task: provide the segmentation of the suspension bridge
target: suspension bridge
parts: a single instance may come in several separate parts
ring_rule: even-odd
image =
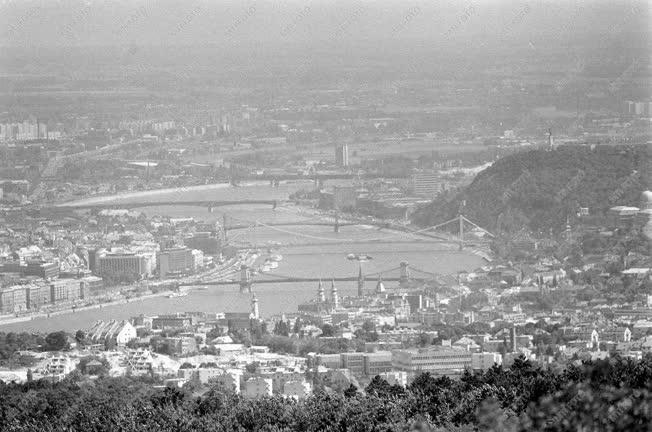
[[[381,271],[367,274],[362,274],[362,267],[360,267],[358,275],[349,277],[333,277],[329,279],[334,282],[348,282],[357,281],[359,294],[364,293],[364,285],[366,280],[370,280],[375,278],[380,281],[391,282],[389,281],[399,282],[400,286],[405,286],[411,282],[423,282],[434,281],[443,276],[434,273],[410,267],[407,262],[401,262],[399,266]],[[252,292],[252,285],[272,284],[295,283],[322,282],[322,278],[312,277],[291,276],[279,274],[268,274],[263,278],[256,279],[250,267],[242,265],[240,269],[240,280],[234,280],[203,281],[195,282],[188,282],[180,283],[179,286],[212,286],[239,285],[241,292]],[[390,275],[398,270],[398,276],[392,276]]]
[[[493,234],[471,221],[462,214],[448,221],[432,226],[420,229],[398,224],[350,218],[341,221],[339,215],[331,216],[332,221],[325,220],[324,215],[303,221],[275,222],[247,221],[230,217],[231,224],[225,213],[223,220],[222,229],[225,240],[230,240],[230,244],[243,248],[262,248],[270,245],[261,245],[244,242],[238,243],[234,242],[239,236],[229,239],[228,235],[229,231],[248,229],[250,233],[257,228],[267,228],[302,239],[312,240],[308,243],[304,241],[295,245],[300,246],[315,246],[353,243],[357,244],[408,243],[418,242],[423,243],[436,243],[457,244],[460,251],[467,245],[484,245],[485,239],[475,236],[469,240],[467,227],[470,227],[485,236],[493,238]],[[364,239],[356,238],[346,238],[342,236],[328,237],[288,230],[280,228],[286,226],[333,226],[335,233],[340,233],[340,226],[366,225],[388,230],[381,237]],[[453,233],[443,228],[453,226],[458,232]]]
[[[381,238],[364,240],[321,237],[308,234],[303,234],[279,229],[278,227],[289,226],[332,226],[335,233],[339,233],[341,227],[357,225],[367,225],[408,234],[416,237],[411,240],[416,241],[418,236],[422,241],[427,237],[430,242],[449,243],[457,243],[461,251],[465,246],[465,226],[469,226],[491,237],[495,237],[490,232],[471,221],[461,214],[448,221],[427,228],[417,229],[403,225],[351,217],[341,220],[339,215],[332,216],[332,222],[323,216],[317,216],[312,219],[300,221],[263,222],[259,221],[248,221],[231,218],[234,223],[229,224],[225,213],[222,228],[224,239],[228,241],[228,232],[238,230],[262,227],[272,228],[285,233],[317,240],[321,240],[323,244],[381,242],[387,239],[388,233]],[[221,207],[247,205],[269,205],[274,209],[289,201],[277,200],[258,200],[226,200],[221,201],[209,200],[198,200],[186,201],[172,200],[141,202],[121,202],[61,205],[50,208],[59,211],[67,211],[97,209],[124,209],[166,206],[193,206],[206,207],[210,213],[215,209]],[[454,225],[457,229],[457,235],[441,228]],[[264,245],[241,244],[240,247],[264,247]]]
[[[253,205],[269,205],[275,208],[280,204],[286,202],[278,200],[260,200],[222,200],[218,201],[214,200],[173,200],[151,201],[127,202],[102,202],[83,204],[63,204],[50,207],[50,209],[65,211],[101,209],[130,209],[148,207],[179,206],[206,207],[210,213],[216,208],[228,206]]]

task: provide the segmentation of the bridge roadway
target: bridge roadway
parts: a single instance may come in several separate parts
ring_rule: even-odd
[[[185,201],[168,201],[127,202],[115,202],[107,203],[59,205],[51,207],[52,209],[69,210],[107,209],[126,209],[147,207],[170,206],[189,206],[213,208],[226,206],[247,205],[270,205],[275,206],[284,202],[280,200],[242,200],[220,201],[209,201],[205,200]]]
[[[310,277],[277,278],[259,279],[252,279],[251,283],[255,285],[261,284],[278,283],[291,283],[314,282],[322,282],[326,283],[330,281],[339,282],[349,282],[358,281],[358,276],[353,277],[320,278]],[[179,286],[212,286],[235,285],[241,285],[241,280],[232,280],[230,281],[217,281],[195,282],[188,282],[180,283]],[[394,282],[402,280],[398,277],[383,277],[382,282]],[[410,280],[419,281],[425,281],[432,280],[432,278],[420,278],[410,277]],[[376,278],[371,277],[365,280],[372,281]]]
[[[354,239],[340,240],[335,239],[332,241],[297,243],[286,243],[278,242],[261,244],[231,243],[237,250],[263,249],[267,248],[292,247],[296,247],[333,246],[347,244],[371,245],[376,244],[380,245],[385,244],[447,244],[453,245],[457,244],[457,240],[421,240],[417,239],[405,240],[382,240],[378,239],[366,240],[358,240]],[[448,254],[455,251],[451,248],[447,249],[428,250],[428,253],[444,253]],[[472,244],[464,244],[468,247],[479,247],[482,245]]]
[[[352,222],[308,222],[297,221],[295,222],[280,222],[260,223],[254,222],[247,224],[238,224],[228,225],[226,228],[227,231],[260,227],[264,228],[266,226],[327,226],[332,227],[336,225],[340,227],[358,225],[362,225],[362,223]]]

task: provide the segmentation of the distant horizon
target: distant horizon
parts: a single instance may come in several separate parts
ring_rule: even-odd
[[[486,39],[487,45],[502,45],[511,41],[527,43],[528,39],[551,39],[558,43],[572,43],[586,36],[600,34],[614,38],[626,37],[627,33],[647,35],[643,39],[649,39],[650,29],[648,25],[650,6],[646,1],[624,1],[620,2],[592,1],[574,4],[563,1],[481,1],[433,3],[419,0],[414,2],[360,1],[309,1],[304,3],[259,1],[237,2],[213,2],[202,0],[182,4],[168,0],[87,2],[74,0],[63,0],[56,2],[26,1],[8,1],[0,6],[0,46],[4,47],[139,46],[235,45],[246,43],[298,44],[332,42],[345,38],[347,43],[405,41],[457,44],[480,37]]]

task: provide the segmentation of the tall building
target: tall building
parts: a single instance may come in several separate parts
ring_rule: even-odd
[[[335,161],[336,165],[341,167],[345,167],[349,166],[348,145],[346,144],[342,144],[335,147]]]
[[[412,190],[414,195],[432,198],[439,194],[443,189],[443,183],[439,175],[435,173],[422,172],[414,174],[412,178]]]
[[[21,285],[10,287],[0,289],[0,313],[8,314],[27,310],[27,298],[26,287]]]
[[[102,276],[113,276],[136,275],[140,277],[146,276],[148,274],[147,265],[147,259],[143,256],[139,254],[126,254],[107,254],[96,259],[97,273]]]
[[[358,297],[363,297],[364,295],[364,286],[365,280],[363,275],[361,266],[360,265],[357,286],[357,291]]]
[[[187,273],[194,270],[194,258],[191,250],[187,248],[173,248],[162,251],[157,254],[157,260],[159,276],[162,280],[166,277],[168,273],[179,272]]]
[[[365,354],[360,352],[346,352],[340,354],[343,368],[348,369],[352,373],[358,376],[364,374],[364,366]]]

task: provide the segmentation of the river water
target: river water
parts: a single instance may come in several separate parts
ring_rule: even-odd
[[[347,254],[367,254],[374,259],[363,263],[363,273],[370,275],[364,288],[373,290],[379,273],[385,277],[397,276],[399,263],[406,260],[412,268],[434,273],[447,274],[473,269],[483,264],[483,259],[467,251],[457,251],[453,246],[437,243],[409,234],[383,230],[370,226],[344,226],[336,234],[332,226],[292,225],[268,226],[230,231],[229,238],[234,244],[256,244],[266,254],[268,245],[283,244],[273,249],[284,256],[278,268],[257,277],[268,279],[278,276],[320,277],[324,279],[326,290],[330,287],[329,277],[353,277],[358,275],[358,263],[347,259]],[[95,320],[126,319],[140,314],[153,315],[189,311],[216,312],[236,312],[249,310],[251,294],[240,294],[238,285],[210,286],[191,291],[188,296],[175,298],[158,297],[132,301],[127,304],[117,305],[1,326],[1,331],[52,331],[61,329],[70,331],[89,327]],[[310,182],[282,183],[277,189],[265,184],[246,185],[241,187],[217,186],[150,193],[146,192],[100,199],[104,201],[121,202],[207,199],[224,200],[286,199],[292,192],[313,187]],[[210,214],[205,208],[178,206],[150,207],[140,209],[150,216],[157,214],[175,217],[192,217],[206,221],[221,220],[226,213],[228,223],[260,222],[264,224],[313,221],[319,220],[314,214],[293,206],[281,206],[274,210],[271,206],[249,205],[218,208]],[[317,296],[317,283],[267,283],[254,286],[261,315],[265,317],[288,312],[295,312],[299,304]],[[356,295],[357,282],[336,282],[340,296]],[[391,289],[397,283],[385,282],[386,288]]]

